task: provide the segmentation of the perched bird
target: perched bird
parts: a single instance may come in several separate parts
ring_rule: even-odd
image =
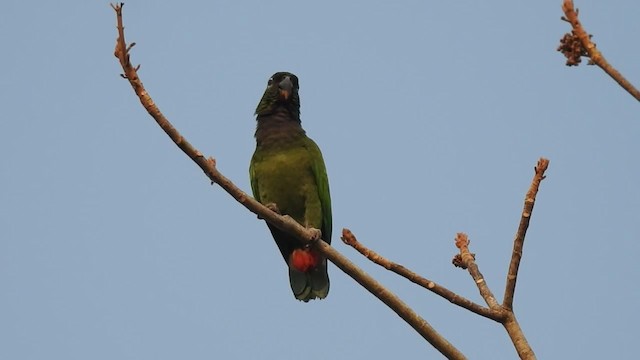
[[[325,165],[320,149],[306,134],[301,125],[300,114],[299,84],[296,75],[286,72],[278,72],[269,79],[266,89],[257,107],[256,149],[251,160],[249,171],[253,195],[257,200],[271,209],[283,215],[288,215],[303,226],[320,230],[322,237],[329,244],[331,240],[332,222],[330,193]],[[276,243],[289,269],[290,286],[296,298],[305,302],[317,298],[325,298],[329,290],[329,281],[327,269],[327,260],[310,247],[305,246],[301,241],[271,225],[267,224]]]

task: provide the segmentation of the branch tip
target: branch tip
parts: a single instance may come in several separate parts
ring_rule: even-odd
[[[588,65],[596,65],[604,71],[626,91],[633,96],[636,100],[640,101],[640,91],[633,86],[625,77],[608,62],[600,51],[596,48],[596,44],[591,41],[592,35],[587,33],[583,27],[578,17],[580,11],[575,8],[572,0],[564,0],[562,7],[565,16],[561,19],[570,23],[572,28],[571,32],[564,35],[560,41],[560,45],[557,49],[567,58],[566,63],[567,66],[579,66],[582,57],[588,58]]]
[[[353,247],[357,242],[357,240],[355,236],[349,229],[343,227],[341,239],[345,244]]]
[[[456,247],[461,250],[464,248],[467,248],[470,242],[467,235],[464,233],[458,233],[456,234],[455,243]]]

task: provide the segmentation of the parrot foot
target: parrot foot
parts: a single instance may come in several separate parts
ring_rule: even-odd
[[[280,215],[281,215],[281,213],[278,207],[275,203],[268,203],[263,205],[272,211]],[[264,219],[259,215],[257,215],[258,219]]]
[[[276,203],[269,203],[264,205],[272,211],[280,215],[281,215],[281,213]]]
[[[316,242],[322,239],[322,234],[321,230],[315,228],[309,227],[307,227],[307,229],[311,234],[309,241],[305,246],[305,248],[307,248],[311,246]]]

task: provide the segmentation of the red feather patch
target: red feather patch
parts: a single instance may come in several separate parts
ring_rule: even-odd
[[[317,253],[313,252],[309,249],[295,249],[292,253],[290,259],[291,266],[297,270],[301,272],[307,272],[314,268],[318,265],[320,259]]]

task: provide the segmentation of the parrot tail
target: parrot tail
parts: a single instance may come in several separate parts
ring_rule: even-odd
[[[289,276],[291,288],[296,298],[297,299],[306,302],[315,298],[323,299],[328,295],[329,289],[329,280],[327,268],[327,260],[308,249],[295,249],[291,255],[289,263]]]

